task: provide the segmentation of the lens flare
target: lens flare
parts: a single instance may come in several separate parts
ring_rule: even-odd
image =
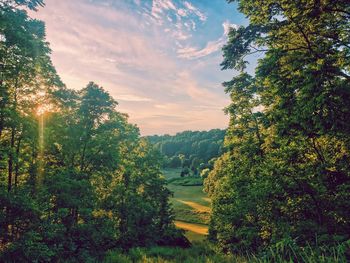
[[[53,106],[50,104],[42,104],[38,106],[36,110],[36,114],[39,116],[40,116],[52,111],[53,110]]]

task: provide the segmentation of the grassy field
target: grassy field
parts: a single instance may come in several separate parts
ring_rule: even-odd
[[[210,200],[207,196],[203,191],[203,186],[188,186],[176,185],[169,182],[168,187],[174,194],[171,200],[174,209],[176,222],[175,222],[176,226],[182,229],[186,230],[186,234],[187,238],[191,241],[201,241],[205,239],[208,232],[208,224],[210,212]],[[167,180],[174,178],[176,178],[180,176],[181,169],[166,169],[162,171]]]
[[[180,177],[181,172],[181,168],[166,168],[168,169],[163,169],[162,171],[164,175],[167,180],[174,178],[176,178]]]
[[[277,262],[298,262],[286,256],[286,251],[291,252],[287,246],[283,246],[270,251],[264,255],[244,254],[244,256],[238,255],[225,255],[217,251],[214,245],[206,240],[206,236],[208,233],[208,221],[210,213],[210,200],[202,190],[203,186],[186,186],[174,184],[170,182],[167,187],[175,194],[171,200],[176,216],[175,225],[180,228],[186,231],[186,237],[192,242],[192,246],[186,249],[175,247],[162,247],[134,248],[126,253],[119,250],[110,251],[107,256],[104,262],[109,262],[114,263],[118,262],[127,263],[137,262],[160,263],[227,263],[232,262],[243,263],[250,262],[254,263]],[[303,259],[299,262],[319,262],[321,263],[336,262],[347,262],[341,251],[334,250],[326,256],[319,252],[306,247],[296,251],[292,250],[294,256]],[[168,180],[172,178],[179,177],[181,169],[172,169],[163,171],[165,176]]]

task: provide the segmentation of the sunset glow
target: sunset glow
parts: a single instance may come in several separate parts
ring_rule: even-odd
[[[53,62],[64,83],[70,88],[81,89],[90,81],[94,81],[104,87],[119,103],[118,109],[130,115],[130,121],[138,125],[143,135],[152,134],[172,133],[188,129],[199,130],[214,128],[225,128],[228,124],[228,118],[222,109],[229,104],[229,99],[220,83],[231,79],[235,73],[231,71],[220,71],[222,57],[221,49],[227,39],[227,33],[230,27],[236,27],[247,23],[243,16],[237,12],[235,4],[228,5],[222,0],[209,1],[187,0],[149,0],[145,1],[133,0],[128,1],[94,0],[61,1],[47,0],[45,7],[32,15],[46,22],[47,38],[53,51],[52,56]]]

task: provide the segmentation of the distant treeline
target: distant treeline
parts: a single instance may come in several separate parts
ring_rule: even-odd
[[[226,131],[218,129],[213,129],[209,131],[186,131],[178,133],[175,136],[167,135],[158,136],[160,135],[149,136],[148,140],[154,145],[156,149],[160,151],[164,158],[163,166],[169,168],[176,168],[183,167],[182,175],[189,175],[191,171],[195,175],[199,175],[203,170],[211,167],[217,157],[221,155],[223,151],[223,142]]]

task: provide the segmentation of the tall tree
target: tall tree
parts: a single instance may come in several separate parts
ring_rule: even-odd
[[[172,220],[172,213],[168,200],[170,193],[166,188],[160,172],[159,158],[150,145],[141,138],[137,127],[128,123],[127,116],[116,110],[117,103],[103,88],[92,82],[80,91],[70,90],[63,85],[50,60],[50,50],[45,39],[45,27],[43,22],[30,18],[25,10],[27,8],[35,10],[44,3],[40,0],[8,0],[0,2],[0,195],[0,261],[40,262],[59,261],[84,262],[91,260],[101,260],[107,251],[113,248],[128,249],[134,246],[143,246],[159,244],[174,245],[180,240],[186,241],[181,232],[176,230]]]
[[[346,1],[264,1],[240,0],[239,8],[249,19],[250,25],[230,30],[228,42],[223,49],[224,54],[223,69],[235,69],[243,73],[224,84],[226,91],[231,94],[232,104],[227,108],[231,118],[229,130],[225,142],[229,150],[218,161],[206,182],[207,189],[213,198],[213,213],[211,223],[211,238],[217,241],[224,250],[233,251],[242,249],[255,251],[282,242],[293,242],[304,246],[306,242],[329,245],[349,239],[350,227],[349,200],[350,174],[350,134],[348,117],[350,112],[349,31],[350,8]],[[248,56],[258,52],[264,53],[264,57],[259,60],[254,76],[249,76],[245,72]]]

